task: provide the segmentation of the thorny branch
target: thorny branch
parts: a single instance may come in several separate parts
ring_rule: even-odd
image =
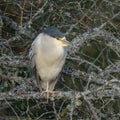
[[[69,107],[66,107],[69,112],[69,118],[72,120],[77,113],[74,113],[77,108],[78,113],[82,111],[82,115],[89,116],[80,108],[84,100],[88,107],[90,112],[95,120],[99,120],[99,117],[104,116],[108,119],[108,116],[103,114],[100,109],[99,105],[94,103],[97,102],[102,101],[103,109],[105,104],[105,100],[109,100],[112,101],[116,99],[119,100],[120,96],[120,78],[120,46],[119,27],[119,23],[116,22],[120,14],[119,10],[115,9],[120,6],[117,3],[117,1],[113,2],[109,1],[101,1],[97,8],[97,2],[95,2],[88,8],[82,8],[88,3],[82,3],[82,1],[74,2],[65,2],[63,6],[57,4],[57,1],[52,1],[47,0],[43,2],[41,7],[36,10],[35,3],[24,0],[23,5],[17,2],[17,6],[21,7],[21,13],[17,15],[21,16],[20,26],[13,18],[8,17],[6,13],[4,14],[0,14],[0,19],[2,19],[0,22],[0,56],[0,81],[1,85],[5,85],[0,87],[1,91],[3,90],[0,94],[0,110],[7,108],[6,104],[10,107],[19,120],[18,114],[11,105],[12,102],[19,100],[28,100],[32,99],[44,101],[46,99],[46,95],[35,91],[35,81],[31,74],[30,62],[27,55],[29,50],[26,50],[25,54],[20,53],[16,55],[12,50],[20,43],[21,51],[25,51],[23,45],[27,45],[27,49],[29,48],[33,38],[35,37],[36,31],[44,25],[54,25],[59,27],[66,31],[66,36],[72,35],[73,38],[71,42],[71,46],[68,51],[67,62],[68,62],[63,69],[62,73],[68,77],[70,82],[72,78],[75,84],[82,81],[82,87],[81,91],[77,90],[69,91],[57,91],[50,95],[50,101],[53,101],[55,104],[53,104],[54,111],[48,111],[39,115],[38,119],[49,113],[55,113],[58,120],[62,117],[60,113],[65,114],[63,104],[58,113],[56,106],[57,101],[62,100],[71,101]],[[108,56],[109,52],[102,56],[103,52],[100,53],[94,61],[80,57],[80,50],[90,44],[93,40],[97,42],[102,40],[105,44],[105,48],[108,48],[114,52],[111,55],[112,61]],[[13,30],[14,34],[10,37],[6,38],[3,37],[4,28],[6,26]],[[95,63],[100,56],[107,58],[107,65],[104,67],[99,66],[101,65]],[[7,87],[11,90],[4,92],[3,87],[6,86],[6,82],[12,83],[12,88]],[[84,65],[89,66],[89,70],[80,70],[80,65]],[[100,19],[100,25],[92,24],[93,21],[99,22],[97,19]],[[30,109],[28,107],[25,112],[22,112],[22,114],[29,113]],[[118,118],[119,114],[115,114],[111,112],[114,116],[113,119]],[[120,111],[115,109],[110,107],[110,111]],[[76,6],[75,10],[69,5]],[[107,8],[111,8],[110,11],[106,11]],[[102,13],[101,9],[104,9],[104,13]],[[76,64],[76,66],[72,65],[72,62]],[[26,8],[30,5],[31,9]],[[117,56],[117,59],[114,58],[114,55]],[[28,12],[32,15],[29,17]],[[41,105],[45,102],[40,102]],[[35,6],[35,10],[34,11],[33,6]],[[36,21],[37,26],[34,25]],[[63,78],[63,81],[67,78]],[[29,72],[30,75],[28,75],[28,70]],[[109,108],[107,105],[106,109]],[[42,2],[38,0],[37,2]],[[81,33],[81,28],[83,30]],[[45,16],[45,19],[42,18]],[[104,51],[104,48],[101,50]],[[106,15],[110,13],[110,15]],[[27,17],[23,17],[27,15]],[[40,22],[44,21],[44,23]]]

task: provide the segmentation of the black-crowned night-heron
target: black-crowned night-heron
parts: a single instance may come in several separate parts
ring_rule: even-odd
[[[47,27],[42,30],[42,31],[35,39],[32,44],[30,52],[30,56],[32,60],[32,67],[35,68],[37,82],[39,87],[40,91],[44,91],[49,92],[53,91],[53,90],[55,86],[57,77],[61,71],[62,68],[65,62],[66,54],[67,56],[67,51],[66,46],[70,45],[70,41],[69,43],[65,38],[64,34],[59,31],[56,27]]]

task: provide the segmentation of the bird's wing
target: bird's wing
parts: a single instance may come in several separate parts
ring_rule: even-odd
[[[33,42],[29,51],[29,57],[31,61],[32,65],[32,68],[36,67],[35,66],[35,60],[34,56],[35,56],[34,46],[34,42]]]
[[[40,91],[42,91],[41,80],[41,79],[37,71],[36,66],[34,68],[34,72],[37,84],[38,87]]]
[[[40,84],[41,80],[36,68],[35,57],[35,47],[34,42],[33,42],[29,51],[29,57],[31,61],[33,72],[35,76],[36,80],[38,86],[40,91],[42,90],[41,83]]]

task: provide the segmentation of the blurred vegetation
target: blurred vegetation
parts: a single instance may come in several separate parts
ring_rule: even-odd
[[[28,55],[31,44],[36,35],[39,33],[43,26],[55,26],[61,30],[65,34],[67,39],[72,43],[77,40],[80,42],[75,45],[80,44],[82,38],[83,38],[83,42],[79,47],[78,51],[71,55],[68,55],[68,57],[59,81],[58,82],[55,90],[68,91],[78,91],[82,92],[87,90],[91,91],[91,95],[89,96],[91,104],[84,99],[81,98],[81,104],[77,107],[70,101],[62,99],[58,100],[52,101],[48,104],[43,100],[37,100],[33,99],[25,100],[8,101],[4,97],[4,102],[0,100],[0,119],[2,119],[2,116],[6,116],[5,119],[8,120],[7,116],[14,117],[11,119],[43,119],[58,119],[68,120],[66,119],[75,120],[79,119],[84,120],[90,120],[99,118],[101,120],[120,120],[120,94],[117,96],[114,94],[119,93],[120,89],[120,0],[1,0],[0,3],[0,93],[6,92],[21,92],[36,91],[36,85],[30,65],[30,61]],[[94,29],[99,33],[101,29],[103,34],[94,35]],[[102,95],[106,93],[106,96]],[[90,112],[92,111],[96,113]]]

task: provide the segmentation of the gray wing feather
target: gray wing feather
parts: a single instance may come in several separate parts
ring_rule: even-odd
[[[42,90],[41,84],[41,80],[36,68],[35,57],[35,53],[34,46],[35,48],[34,43],[35,42],[33,42],[29,52],[29,57],[31,61],[32,67],[36,80],[38,86],[40,91]]]
[[[30,49],[29,53],[29,57],[31,61],[32,67],[33,69],[35,66],[35,62],[34,55],[35,57],[34,47],[34,43],[33,43]]]

